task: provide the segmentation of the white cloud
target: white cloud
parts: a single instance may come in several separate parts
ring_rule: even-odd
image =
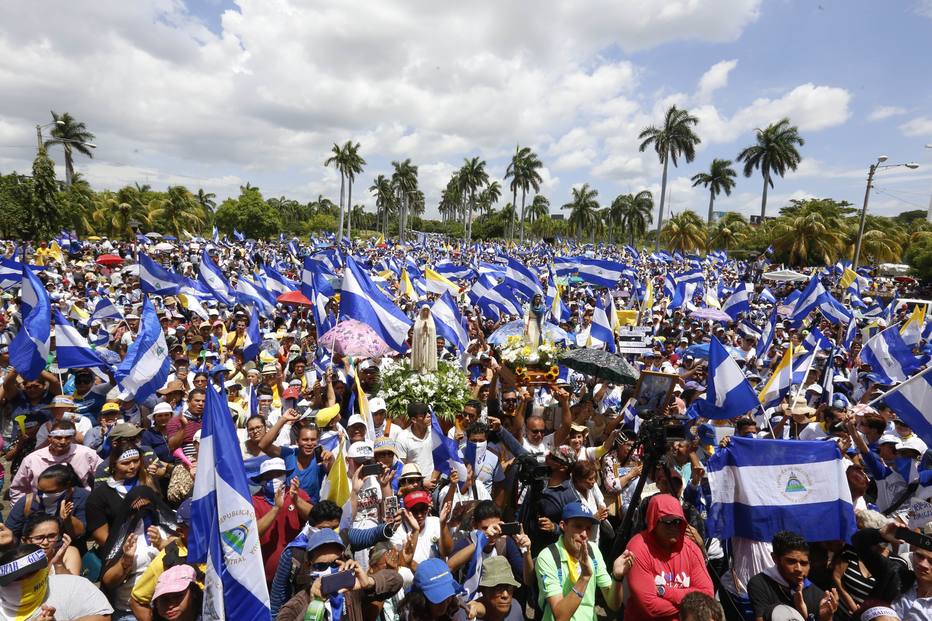
[[[915,0],[914,9],[915,13],[924,17],[932,18],[932,0]]]
[[[932,119],[922,116],[901,125],[900,126],[901,131],[907,136],[911,137],[932,135]]]
[[[880,106],[875,108],[868,117],[868,120],[873,121],[881,120],[895,116],[897,116],[907,113],[906,109],[901,107],[888,105],[889,106]]]
[[[734,59],[718,62],[705,72],[699,81],[698,87],[698,91],[696,96],[698,100],[704,102],[709,100],[715,91],[726,86],[728,82],[728,75],[737,65],[738,61]]]

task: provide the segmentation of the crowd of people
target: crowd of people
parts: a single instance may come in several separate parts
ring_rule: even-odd
[[[932,518],[915,515],[932,494],[932,452],[892,405],[875,399],[902,381],[884,376],[860,350],[874,333],[911,320],[914,306],[897,304],[909,285],[858,274],[856,295],[838,294],[855,325],[840,323],[815,306],[799,322],[797,301],[813,275],[826,290],[841,291],[847,268],[812,268],[798,280],[766,280],[767,255],[744,263],[719,254],[699,258],[610,246],[569,247],[561,241],[516,247],[482,244],[461,248],[430,238],[406,247],[368,241],[338,249],[328,243],[164,241],[169,250],[149,255],[146,245],[118,241],[7,246],[0,318],[0,401],[6,498],[0,535],[0,620],[205,620],[205,563],[188,557],[199,466],[202,421],[209,392],[223,396],[240,444],[212,448],[241,455],[249,485],[272,619],[415,621],[466,619],[754,621],[932,620],[932,538]],[[708,526],[715,483],[707,470],[715,454],[728,451],[735,438],[837,443],[857,531],[847,540],[812,541],[775,523],[768,539],[722,538]],[[372,358],[347,357],[318,344],[320,326],[356,318],[341,312],[342,258],[352,256],[412,324],[406,347]],[[533,354],[559,330],[563,347],[615,350],[637,370],[674,378],[659,402],[639,393],[636,378],[623,382],[567,368],[546,381],[522,382],[492,336],[513,321],[524,322],[521,337]],[[246,298],[153,292],[144,258],[192,282],[216,282],[201,272],[208,256],[234,293],[241,278],[260,283],[271,274],[302,283],[302,256],[320,257],[335,291],[305,305],[249,305]],[[32,270],[52,303],[107,365],[63,369],[54,334],[50,354],[37,376],[19,364],[25,300],[18,270]],[[724,345],[754,390],[766,393],[788,350],[812,356],[778,400],[722,420],[701,416],[714,370],[708,364],[713,340]],[[385,365],[410,358],[419,372],[432,373],[440,361],[460,368],[471,395],[452,420],[439,420],[432,403],[409,401],[403,411],[390,411],[380,390]],[[147,303],[158,316],[169,372],[153,393],[140,399],[116,373],[143,330]],[[455,300],[469,341],[459,347],[434,327],[437,290],[411,292],[411,274],[441,264],[457,267]],[[541,295],[516,296],[524,305],[513,313],[470,296],[480,283],[510,283],[505,257],[516,257],[536,279]],[[556,277],[554,256],[578,256],[626,264],[630,271],[605,288],[583,276]],[[747,291],[747,304],[735,317],[707,319],[698,310],[721,307],[737,291]],[[333,468],[345,468],[352,493],[341,507],[327,488]],[[642,351],[626,354],[618,317],[643,328]],[[458,448],[462,470],[436,457],[436,427]],[[923,370],[927,334],[924,323],[911,349]],[[250,349],[249,325],[259,321],[262,347]],[[668,285],[668,275],[686,274],[699,286]],[[608,341],[597,332],[605,307],[610,309]],[[902,288],[885,302],[871,288]],[[95,261],[104,252],[119,260]]]

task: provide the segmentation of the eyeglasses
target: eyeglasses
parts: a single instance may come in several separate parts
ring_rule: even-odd
[[[675,527],[679,528],[685,523],[683,519],[679,518],[668,518],[666,519],[661,519],[660,522],[666,526]]]
[[[546,431],[543,429],[528,429],[528,433],[531,434],[542,434]]]
[[[60,537],[60,533],[55,534],[34,535],[24,538],[33,543],[38,543],[47,541],[50,542],[56,541]]]

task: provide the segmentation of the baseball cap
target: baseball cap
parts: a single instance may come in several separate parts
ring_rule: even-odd
[[[335,404],[335,405],[325,408],[319,410],[316,415],[316,423],[318,427],[323,428],[328,426],[334,418],[338,416],[340,412],[340,404]]]
[[[367,441],[359,441],[351,444],[347,452],[346,457],[356,459],[372,459],[374,455],[373,447],[372,444]]]
[[[430,503],[430,496],[426,491],[418,490],[408,493],[404,498],[404,505],[406,509],[410,510],[417,506],[422,504],[429,505]]]
[[[300,396],[301,390],[301,386],[290,386],[286,388],[282,394],[282,399],[296,399]]]
[[[403,479],[411,477],[414,477],[423,479],[423,475],[419,467],[416,463],[408,463],[403,466],[401,474],[399,479]]]
[[[138,437],[142,432],[141,428],[132,423],[123,422],[115,425],[109,434],[111,439],[125,438],[130,439]]]
[[[344,542],[333,529],[327,528],[323,528],[310,535],[305,549],[309,553],[325,545],[337,545],[345,548]]]
[[[564,506],[561,516],[561,521],[567,521],[576,518],[582,518],[587,519],[595,523],[599,522],[592,513],[586,506],[579,502],[573,502]]]
[[[483,561],[479,586],[482,587],[493,587],[501,585],[509,585],[515,587],[521,586],[515,579],[509,562],[507,558],[503,556],[492,556]]]
[[[391,451],[396,457],[401,457],[400,451],[395,440],[385,436],[375,439],[373,446],[373,451],[374,453]]]
[[[379,397],[375,397],[368,400],[369,411],[373,413],[387,409],[384,399]]]
[[[52,408],[74,408],[74,402],[71,396],[63,395],[57,395],[53,397],[49,407]]]
[[[360,424],[366,426],[366,421],[360,414],[354,413],[349,418],[347,422],[347,428],[351,427],[354,425]]]
[[[259,476],[263,475],[269,472],[278,471],[286,472],[287,471],[284,460],[280,458],[270,458],[260,464],[259,471]]]
[[[111,401],[104,404],[101,409],[101,413],[106,412],[119,412],[120,408],[119,404]],[[152,412],[155,413],[157,412]]]
[[[567,466],[571,466],[575,464],[577,460],[577,455],[575,450],[571,447],[567,445],[552,447],[548,455],[548,456],[553,459]]]
[[[160,574],[156,583],[151,602],[153,607],[157,599],[163,595],[177,593],[185,591],[191,583],[195,582],[196,576],[193,566],[183,564],[171,566]]]
[[[427,599],[434,604],[439,604],[451,597],[463,592],[463,588],[453,577],[446,562],[438,558],[431,558],[419,564],[414,574],[414,588],[422,592]]]
[[[179,523],[188,524],[190,523],[191,515],[192,502],[191,498],[186,498],[179,506],[176,511],[176,521]]]

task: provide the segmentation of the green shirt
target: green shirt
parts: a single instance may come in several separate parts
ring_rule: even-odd
[[[542,550],[535,561],[535,569],[539,590],[539,602],[544,611],[543,621],[553,621],[554,617],[550,607],[545,603],[550,596],[564,596],[570,593],[575,584],[570,578],[566,552],[562,535],[556,544],[560,558],[560,568],[555,567],[553,554],[547,549]],[[593,578],[589,580],[584,596],[571,621],[591,621],[596,618],[595,607],[596,589],[613,586],[613,580],[607,572],[603,558],[598,548],[590,543],[589,547],[592,554],[590,558],[593,568]]]

